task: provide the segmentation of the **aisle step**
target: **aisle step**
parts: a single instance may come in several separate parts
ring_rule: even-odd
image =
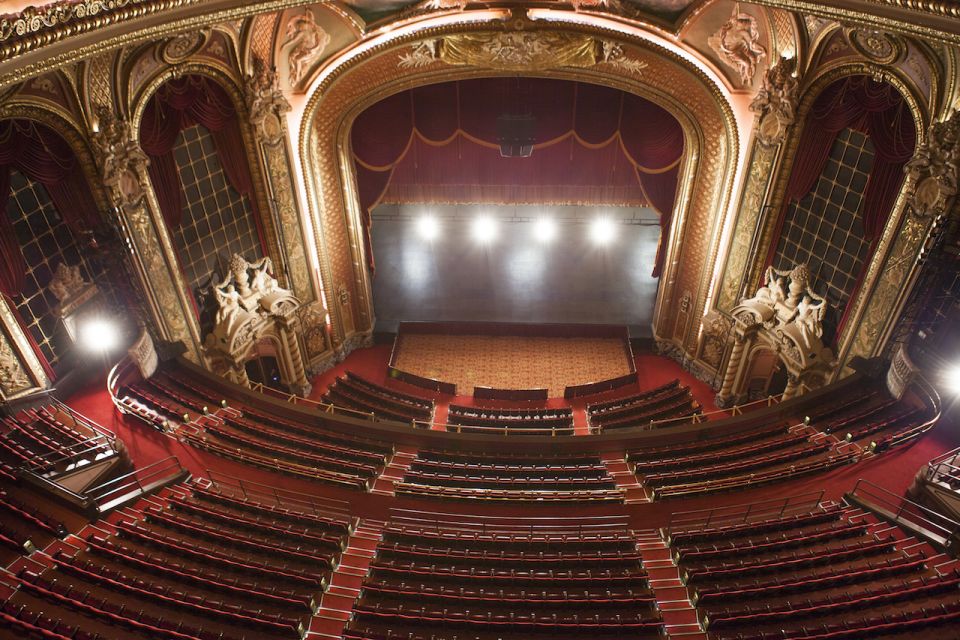
[[[393,455],[375,481],[370,493],[391,496],[395,495],[395,484],[400,481],[409,469],[416,457],[418,449],[414,447],[404,446],[397,446]]]

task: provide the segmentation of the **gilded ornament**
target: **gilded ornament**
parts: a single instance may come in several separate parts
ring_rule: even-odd
[[[796,59],[781,58],[779,62],[767,71],[760,89],[750,105],[751,110],[759,115],[760,121],[757,130],[757,138],[764,145],[775,145],[783,142],[789,127],[795,122],[799,83],[795,75]]]
[[[31,381],[17,355],[4,335],[0,333],[0,390],[6,396],[11,396],[32,386]]]
[[[943,214],[947,211],[952,198],[957,194],[960,175],[960,111],[954,111],[947,121],[935,123],[931,126],[926,141],[918,145],[913,158],[905,165],[904,170],[908,177],[912,179],[913,189],[909,192],[908,201],[911,210],[916,216],[927,217]]]
[[[717,33],[708,39],[708,43],[727,65],[737,71],[742,85],[749,87],[752,83],[757,67],[767,54],[766,48],[760,43],[760,36],[758,22],[754,16],[741,10],[739,2],[737,3],[730,18],[724,24]]]
[[[288,61],[290,85],[295,86],[303,79],[308,69],[323,53],[332,38],[317,23],[313,12],[308,8],[301,14],[294,15],[287,23],[284,47],[288,47]]]
[[[141,202],[145,194],[142,180],[149,160],[134,138],[129,122],[114,115],[110,109],[102,105],[97,108],[98,131],[94,134],[92,142],[99,162],[103,183],[109,191],[113,200],[120,206],[127,207]]]
[[[893,34],[871,29],[847,29],[845,33],[847,41],[854,50],[865,58],[878,64],[887,65],[895,64],[902,59],[906,52],[906,46],[901,38]]]
[[[253,58],[253,73],[246,77],[244,83],[246,100],[250,121],[257,136],[264,144],[275,145],[282,140],[284,132],[283,115],[291,110],[291,106],[280,89],[276,71],[267,68],[260,58]]]
[[[183,61],[199,51],[207,42],[211,33],[209,28],[179,34],[170,39],[160,47],[160,56],[162,60],[168,64],[175,64]]]

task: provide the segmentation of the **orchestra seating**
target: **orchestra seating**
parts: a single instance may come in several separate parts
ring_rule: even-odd
[[[345,376],[339,377],[323,396],[323,401],[338,407],[345,408],[372,415],[376,419],[408,422],[415,421],[432,422],[434,407],[434,401],[390,389],[374,383],[352,372],[348,372]]]
[[[654,422],[664,422],[661,426],[687,424],[702,412],[699,403],[693,399],[689,387],[681,385],[678,378],[668,383],[654,389],[631,395],[589,404],[586,406],[588,424],[592,433],[597,433],[614,429],[634,427],[652,427]]]
[[[447,421],[447,431],[486,433],[509,435],[573,435],[573,411],[569,408],[532,408],[518,409],[473,407],[450,404]]]
[[[766,640],[777,638],[876,638],[885,637],[942,638],[945,630],[960,628],[960,564],[897,528],[856,507],[822,501],[811,508],[768,511],[713,523],[689,524],[664,532],[701,620],[711,639]]]
[[[663,636],[664,627],[633,533],[622,519],[538,519],[534,525],[518,519],[492,519],[416,514],[392,518],[387,524],[343,637],[352,640],[408,639],[429,640],[505,640],[537,638],[654,638]]]
[[[433,498],[508,501],[622,502],[624,497],[598,456],[502,456],[435,451],[420,451],[395,489],[397,494]]]
[[[354,523],[337,513],[284,507],[213,485],[196,483],[171,487],[86,528],[81,534],[49,548],[44,562],[25,563],[13,576],[20,588],[3,606],[5,625],[25,632],[32,626],[47,630],[55,638],[199,638],[204,639],[299,638]]]

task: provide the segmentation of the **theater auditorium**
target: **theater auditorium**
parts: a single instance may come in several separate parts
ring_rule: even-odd
[[[6,0],[0,11],[0,639],[67,640],[892,640],[960,638],[960,1],[931,0]]]

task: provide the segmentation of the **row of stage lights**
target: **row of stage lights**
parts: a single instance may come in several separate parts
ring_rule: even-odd
[[[500,221],[493,217],[481,215],[473,219],[470,224],[471,236],[477,244],[488,245],[496,241],[500,233]],[[597,217],[589,222],[588,231],[588,236],[592,243],[598,246],[609,245],[616,237],[616,225],[612,220],[606,217]],[[532,229],[534,240],[543,244],[547,244],[555,240],[559,234],[558,224],[553,218],[544,217],[533,220]],[[424,215],[417,218],[415,222],[416,229],[420,237],[431,242],[437,240],[441,235],[442,230],[440,221],[436,217],[429,215]]]

